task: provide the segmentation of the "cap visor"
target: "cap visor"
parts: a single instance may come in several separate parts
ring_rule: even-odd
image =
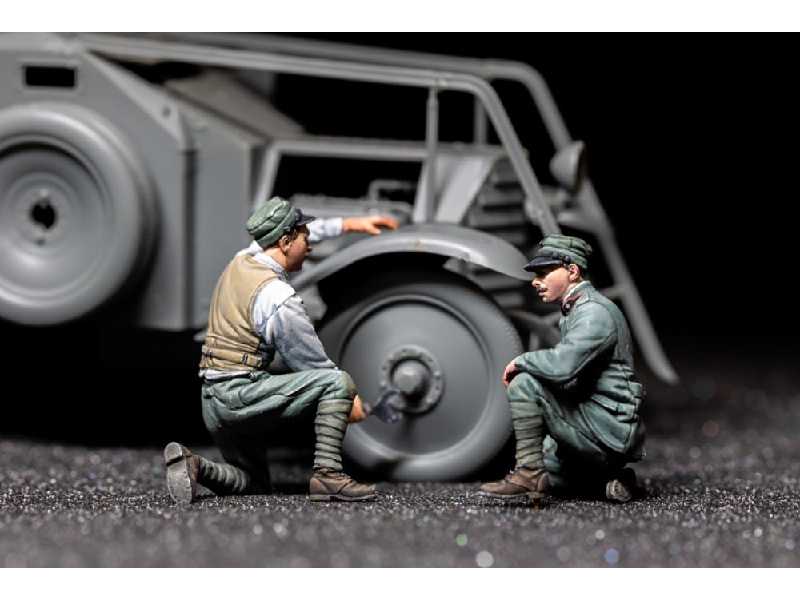
[[[547,267],[559,265],[564,264],[560,260],[549,257],[537,257],[524,266],[524,270],[530,272],[534,272],[540,269]]]
[[[307,224],[316,219],[315,216],[303,213],[300,209],[297,209],[298,217],[294,227],[298,227]]]

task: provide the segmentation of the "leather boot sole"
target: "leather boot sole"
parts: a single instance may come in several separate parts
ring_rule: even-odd
[[[333,501],[352,502],[365,502],[377,500],[377,493],[374,492],[370,494],[359,496],[348,496],[340,494],[309,494],[309,500],[313,502],[329,502]]]
[[[191,476],[189,471],[188,458],[190,455],[186,449],[181,445],[172,441],[164,448],[164,458],[166,469],[166,481],[169,494],[176,503],[183,505],[188,505],[192,503],[195,497],[196,491],[196,483]]]

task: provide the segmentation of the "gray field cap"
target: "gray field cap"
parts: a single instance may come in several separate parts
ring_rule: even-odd
[[[553,234],[545,237],[537,246],[532,260],[523,268],[527,271],[533,272],[543,267],[561,265],[576,264],[583,270],[588,270],[588,259],[592,252],[592,247],[585,241],[576,237],[557,234]]]
[[[261,247],[265,249],[273,245],[283,235],[287,234],[293,230],[314,220],[314,216],[304,214],[301,210],[282,198],[275,196],[260,206],[247,221],[246,226],[248,232]]]

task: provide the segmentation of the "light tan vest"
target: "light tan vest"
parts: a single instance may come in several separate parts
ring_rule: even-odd
[[[252,309],[258,294],[266,284],[278,277],[275,272],[249,255],[240,255],[233,259],[220,276],[213,294],[210,307],[208,329],[200,363],[200,369],[247,371],[266,368],[259,350],[260,336],[254,332],[251,321]]]

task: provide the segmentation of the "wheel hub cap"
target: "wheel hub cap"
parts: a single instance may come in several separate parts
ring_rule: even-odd
[[[386,357],[381,368],[381,388],[385,389],[391,386],[401,391],[401,396],[391,403],[398,409],[408,413],[417,414],[429,411],[438,403],[442,396],[444,385],[444,380],[442,370],[439,364],[432,354],[419,346],[405,345],[397,349]]]

